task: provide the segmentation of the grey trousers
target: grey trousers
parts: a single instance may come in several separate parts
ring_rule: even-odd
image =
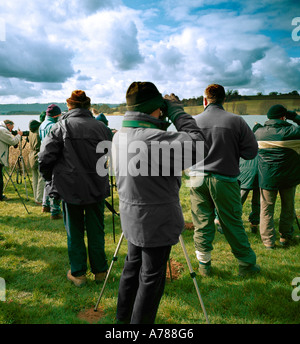
[[[286,189],[272,190],[261,189],[261,196],[260,201],[261,205],[260,220],[260,233],[263,244],[268,247],[271,247],[275,245],[276,235],[274,220],[275,205],[277,197],[278,191],[281,199],[281,209],[279,221],[279,227],[278,229],[281,237],[288,239],[292,237],[292,228],[295,217],[294,203],[295,197],[295,193],[296,187]]]

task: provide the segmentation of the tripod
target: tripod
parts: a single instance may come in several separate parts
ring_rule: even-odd
[[[12,182],[11,176],[12,176],[15,169],[16,169],[17,165],[19,166],[19,170],[21,170],[21,174],[23,175],[24,182],[26,194],[26,198],[28,201],[28,193],[26,181],[26,176],[27,176],[32,190],[32,186],[29,175],[24,162],[24,159],[22,151],[26,144],[26,141],[23,148],[22,145],[22,135],[21,138],[19,145],[20,152],[18,157],[15,163],[9,176],[10,177],[7,181],[4,187],[4,191],[10,179]],[[26,171],[26,175],[25,173]],[[17,182],[18,184],[18,181]]]
[[[196,275],[192,268],[185,246],[181,235],[180,234],[179,240],[184,253],[185,258],[190,272],[190,275],[193,280],[200,303],[202,309],[205,317],[206,319],[207,324],[209,324],[209,322],[207,314],[205,308],[198,286],[197,282],[195,278]],[[95,313],[97,311],[98,307],[108,280],[111,271],[114,263],[118,258],[117,256],[124,237],[123,231],[122,233],[117,246],[108,271],[106,275],[106,277],[98,299],[94,309]]]
[[[24,206],[28,214],[29,214],[29,212],[24,202],[22,197],[21,196],[12,179],[11,176],[6,168],[2,162],[1,158],[0,157],[0,162],[3,166],[3,168],[8,177],[8,179],[5,186],[6,188],[6,186],[10,179],[10,181],[11,181],[15,191],[16,191]]]

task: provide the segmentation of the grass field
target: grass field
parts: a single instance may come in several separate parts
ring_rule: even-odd
[[[6,285],[5,301],[0,301],[0,324],[85,324],[93,322],[100,324],[114,324],[119,281],[126,252],[126,241],[123,242],[100,303],[98,312],[92,312],[101,291],[102,285],[95,285],[92,274],[88,272],[88,284],[82,288],[77,288],[66,279],[66,274],[69,267],[66,234],[62,220],[51,221],[49,215],[41,212],[41,207],[35,204],[27,177],[27,186],[29,190],[29,201],[25,200],[28,215],[10,181],[5,192],[9,200],[0,204],[0,276]],[[289,248],[279,248],[273,251],[265,250],[258,234],[251,234],[247,220],[250,209],[249,197],[244,206],[243,220],[252,247],[257,255],[257,261],[263,270],[254,278],[243,278],[238,276],[238,265],[223,235],[216,233],[212,258],[214,272],[213,276],[205,278],[198,275],[193,243],[193,231],[185,230],[183,234],[184,242],[194,270],[197,274],[196,278],[207,313],[211,324],[300,324],[299,302],[292,300],[293,287],[292,282],[296,277],[300,277],[299,240]],[[157,316],[156,324],[206,324],[181,246],[177,244],[171,250],[172,281],[168,278]],[[109,265],[113,257],[121,232],[119,218],[115,216],[116,224],[116,239],[114,243],[111,213],[106,208],[105,212],[106,250]],[[191,222],[189,195],[189,189],[183,186],[181,190],[181,200],[186,222]],[[296,197],[296,213],[300,214],[300,191],[298,186]],[[16,186],[24,199],[26,199],[24,182]],[[277,227],[280,204],[278,199],[275,218]],[[115,208],[118,209],[118,196],[114,192]],[[299,236],[299,230],[295,222],[295,233]]]

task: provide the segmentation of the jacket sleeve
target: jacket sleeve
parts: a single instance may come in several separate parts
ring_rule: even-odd
[[[52,181],[52,171],[60,156],[63,148],[63,138],[62,129],[60,125],[55,125],[52,129],[50,133],[46,136],[42,142],[39,155],[38,153],[39,170],[41,174],[46,181]]]
[[[239,141],[240,153],[240,157],[246,160],[250,160],[255,158],[258,152],[258,144],[254,134],[250,127],[248,125],[243,118],[240,118],[241,122],[240,127],[240,137]]]
[[[173,123],[176,128],[178,132],[184,132],[188,134],[191,140],[194,144],[196,141],[203,141],[204,151],[204,156],[206,156],[209,149],[201,130],[193,117],[185,112],[182,105],[178,103],[170,101],[167,101],[168,107],[168,117],[174,119]]]
[[[15,136],[12,135],[9,131],[10,130],[1,130],[1,141],[2,141],[8,145],[10,146],[14,146],[14,145],[18,144],[21,138],[22,137],[18,134]]]

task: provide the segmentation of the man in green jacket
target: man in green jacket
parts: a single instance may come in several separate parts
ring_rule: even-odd
[[[274,105],[268,111],[267,116],[269,120],[265,122],[264,126],[261,126],[256,130],[255,135],[259,145],[259,157],[258,162],[259,184],[261,195],[260,232],[263,243],[267,249],[271,249],[275,248],[276,235],[273,217],[276,199],[279,191],[281,202],[281,211],[279,225],[280,243],[283,247],[289,245],[292,238],[293,230],[293,224],[295,217],[294,203],[296,186],[300,183],[300,116],[295,112],[289,111],[281,105]],[[298,128],[285,120],[289,119],[298,124]]]

